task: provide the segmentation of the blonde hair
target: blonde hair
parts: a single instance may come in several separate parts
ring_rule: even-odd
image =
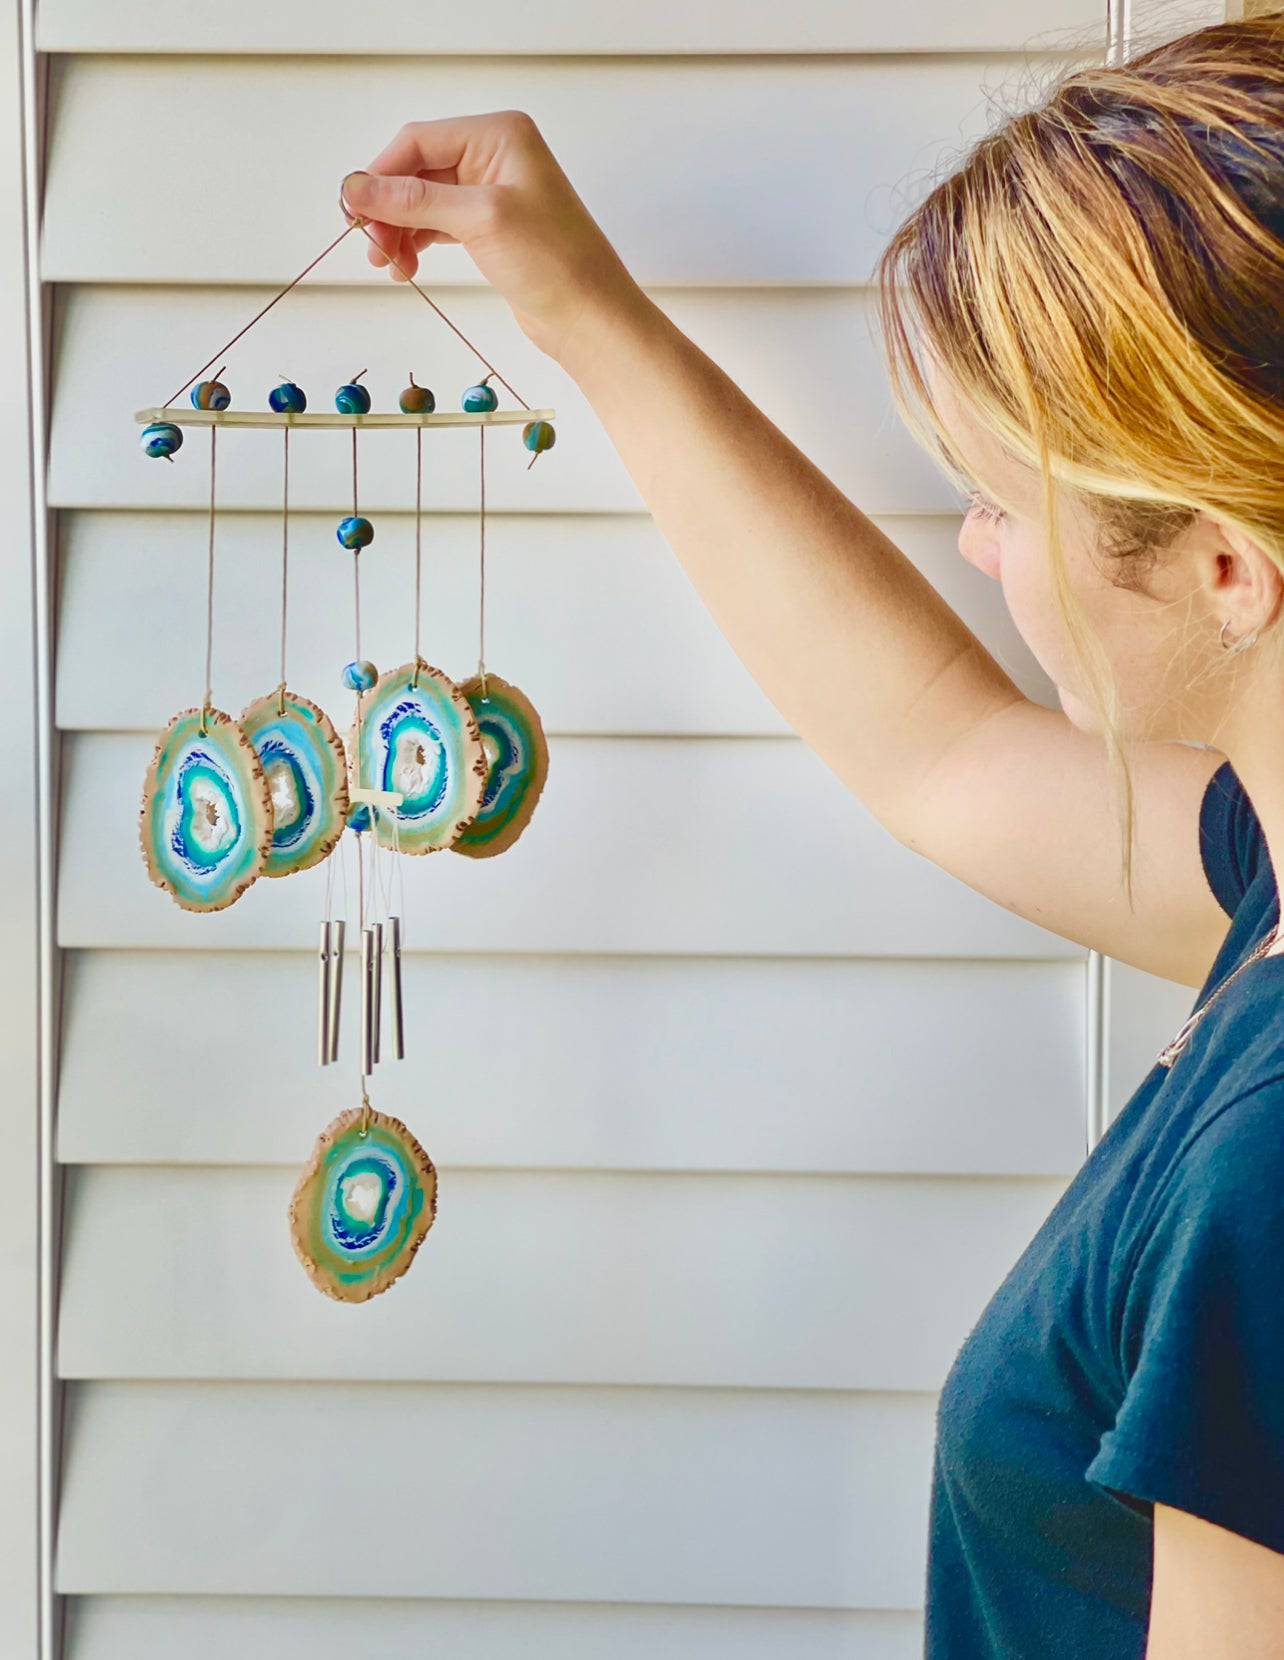
[[[1052,584],[1076,664],[1099,720],[1120,808],[1123,884],[1131,907],[1134,804],[1118,690],[1106,652],[1070,582],[1056,524],[1057,486],[1091,509],[1103,549],[1129,587],[1200,510],[1242,530],[1284,570],[1284,10],[1188,33],[1115,67],[1079,68],[1061,76],[1038,107],[1013,116],[979,143],[900,225],[878,263],[879,309],[893,395],[907,424],[957,485],[967,480],[932,403],[914,339],[934,358],[980,427],[1041,474]],[[991,481],[977,479],[1002,507]]]

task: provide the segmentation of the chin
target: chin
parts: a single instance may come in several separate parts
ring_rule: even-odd
[[[1102,731],[1095,709],[1059,684],[1056,688],[1061,709],[1073,726],[1082,731],[1097,734]]]

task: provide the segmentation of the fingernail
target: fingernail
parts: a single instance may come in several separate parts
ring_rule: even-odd
[[[360,205],[363,199],[368,199],[370,187],[369,182],[370,176],[363,170],[357,170],[345,176],[341,186],[343,197],[348,204],[355,207]]]

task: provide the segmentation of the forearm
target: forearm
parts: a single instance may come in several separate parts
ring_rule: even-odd
[[[581,326],[564,360],[611,438],[658,526],[737,654],[787,721],[890,829],[918,777],[955,737],[992,709],[1022,694],[909,559],[781,432],[721,369],[639,290],[634,299]]]

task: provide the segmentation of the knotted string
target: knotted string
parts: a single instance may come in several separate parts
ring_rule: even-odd
[[[205,670],[205,686],[200,719],[200,732],[203,737],[207,732],[207,720],[212,704],[213,599],[214,588],[216,500],[216,451],[217,425],[211,425],[210,464],[210,483],[208,527],[207,580],[207,616]]]

